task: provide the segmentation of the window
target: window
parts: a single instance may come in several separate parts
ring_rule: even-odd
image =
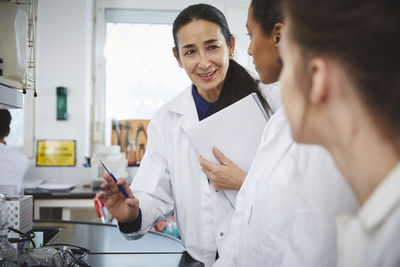
[[[190,81],[184,70],[179,67],[172,53],[173,44],[172,29],[172,23],[178,12],[172,11],[117,10],[112,9],[105,12],[105,45],[104,49],[105,67],[105,108],[105,143],[110,145],[111,135],[111,125],[112,119],[150,119],[157,109],[177,95],[189,85]]]
[[[125,1],[118,1],[96,0],[96,7],[94,51],[95,76],[93,98],[93,109],[91,141],[91,147],[92,153],[96,144],[111,145],[111,131],[112,119],[150,119],[157,109],[190,85],[190,81],[183,69],[179,68],[172,52],[173,43],[172,32],[172,23],[180,11],[189,5],[189,1],[141,1],[137,0]],[[251,58],[247,53],[249,39],[246,33],[245,21],[247,17],[248,2],[233,4],[227,0],[215,0],[210,3],[222,11],[226,15],[231,31],[236,38],[235,59],[242,65],[255,73]]]
[[[9,109],[12,118],[10,126],[10,132],[9,136],[5,139],[8,146],[13,148],[17,148],[20,149],[24,147],[24,110],[22,109]]]

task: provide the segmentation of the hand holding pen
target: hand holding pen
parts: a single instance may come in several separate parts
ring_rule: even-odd
[[[129,198],[129,196],[123,187],[117,184],[117,181],[114,175],[113,174],[106,165],[106,164],[101,161],[100,162],[101,164],[109,175],[117,185],[119,189],[124,195],[127,198]]]
[[[132,191],[129,186],[127,182],[124,178],[120,178],[117,180],[113,177],[112,173],[108,170],[109,174],[105,174],[104,177],[105,182],[100,187],[105,191],[96,194],[98,198],[103,201],[108,210],[115,219],[121,223],[134,221],[137,217],[139,213],[139,201],[134,196]]]

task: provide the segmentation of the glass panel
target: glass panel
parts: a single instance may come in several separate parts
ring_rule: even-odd
[[[106,112],[105,116],[106,120],[106,144],[110,143],[111,119],[150,119],[157,109],[174,97],[180,92],[190,85],[190,81],[183,69],[179,68],[178,64],[172,53],[173,41],[171,24],[116,23],[106,23],[105,63],[106,69],[106,91],[105,108]]]
[[[24,110],[22,109],[9,109],[12,118],[10,126],[10,132],[9,136],[4,139],[9,147],[19,148],[23,148],[24,146]]]
[[[151,24],[171,24],[177,16],[179,12],[178,11],[164,10],[143,10],[121,9],[106,9],[105,14],[105,18],[106,22],[119,23],[142,23],[146,24],[151,22]]]

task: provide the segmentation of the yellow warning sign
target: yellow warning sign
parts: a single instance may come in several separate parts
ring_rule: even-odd
[[[51,140],[37,140],[37,145],[36,166],[75,166],[76,162],[75,163],[76,151],[76,141],[74,140],[63,141]]]

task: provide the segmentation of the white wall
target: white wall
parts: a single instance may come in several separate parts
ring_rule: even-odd
[[[202,2],[206,2],[220,8],[225,14],[232,32],[237,38],[237,48],[243,52],[235,54],[236,59],[243,65],[252,69],[251,58],[246,56],[248,42],[245,25],[250,0],[225,0],[203,1],[182,0],[168,1],[163,0],[145,1],[141,0],[119,1],[113,1],[77,0],[38,0],[37,23],[37,79],[38,97],[36,101],[36,125],[34,135],[34,139],[75,139],[77,144],[77,168],[47,168],[31,167],[26,177],[28,181],[44,178],[48,181],[80,184],[90,182],[88,171],[83,168],[84,157],[90,155],[90,139],[92,100],[92,61],[94,53],[93,48],[93,21],[94,7],[112,5],[118,2],[123,6],[142,8],[169,9],[182,9],[191,4]],[[64,86],[68,88],[68,113],[69,117],[67,121],[56,121],[56,86]]]
[[[39,0],[37,14],[37,51],[37,80],[38,96],[36,100],[36,116],[35,139],[71,139],[76,140],[77,156],[76,154],[77,167],[81,168],[85,156],[89,156],[89,150],[91,95],[91,76],[93,19],[93,0]],[[68,97],[67,101],[68,121],[56,121],[56,86],[64,86],[68,88]],[[47,178],[50,171],[55,180],[62,176],[61,172],[71,172],[71,169],[61,168],[54,169],[44,168],[31,168],[28,172],[26,178]]]
[[[37,122],[36,139],[75,139],[77,143],[77,162],[82,162],[84,155],[88,155],[88,136],[90,127],[91,79],[92,11],[92,0],[39,0],[38,15],[37,40],[38,46],[37,53],[38,87],[39,95],[36,110]],[[56,86],[66,86],[68,90],[68,121],[56,121]]]

